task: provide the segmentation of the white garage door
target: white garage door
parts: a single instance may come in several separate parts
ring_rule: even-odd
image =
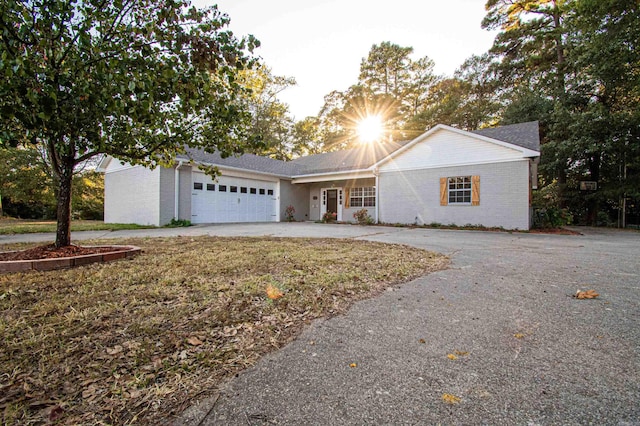
[[[277,221],[276,183],[272,182],[234,177],[222,176],[215,182],[208,175],[195,171],[192,175],[192,223],[217,223],[240,222],[262,222]]]

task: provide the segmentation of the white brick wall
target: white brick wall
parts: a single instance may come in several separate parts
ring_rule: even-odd
[[[387,223],[426,224],[433,223],[463,225],[469,224],[525,230],[529,229],[529,159],[522,159],[517,161],[488,164],[435,168],[419,170],[388,172],[381,172],[379,176],[379,186],[380,200],[379,207],[380,221]],[[480,175],[480,206],[440,205],[440,177],[469,176]]]
[[[160,225],[160,186],[160,169],[150,170],[141,166],[135,166],[105,172],[105,189],[104,222],[109,223],[135,223],[145,225]]]

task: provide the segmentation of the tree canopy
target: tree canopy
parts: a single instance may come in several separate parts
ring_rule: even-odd
[[[26,1],[6,0],[0,7],[0,143],[4,146],[38,145],[45,148],[58,186],[57,228],[56,245],[68,245],[70,241],[69,227],[72,177],[77,166],[98,155],[107,154],[134,164],[144,164],[152,167],[169,161],[187,145],[200,147],[208,151],[218,150],[223,155],[239,154],[247,146],[259,145],[259,141],[247,131],[252,117],[242,100],[248,89],[240,83],[239,73],[256,64],[250,53],[259,43],[251,36],[239,39],[226,29],[230,19],[214,6],[207,9],[197,9],[180,0],[64,0]]]

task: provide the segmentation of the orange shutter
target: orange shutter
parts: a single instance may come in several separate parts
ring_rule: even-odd
[[[448,203],[447,192],[447,178],[445,177],[441,177],[440,180],[440,205],[445,207]]]
[[[346,209],[350,208],[350,192],[349,188],[346,188],[344,191],[344,195],[345,199],[344,204]]]
[[[472,206],[476,206],[480,205],[480,176],[472,176]]]

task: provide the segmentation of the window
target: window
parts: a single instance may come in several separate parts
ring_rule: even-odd
[[[375,207],[375,187],[359,187],[357,188],[351,188],[349,194],[349,207]]]
[[[215,189],[215,184],[207,184],[206,187],[207,191],[214,191]]]
[[[256,188],[250,188],[250,194],[256,194],[257,192],[256,193]]]
[[[240,190],[241,193],[245,193],[246,195],[247,191],[247,187],[241,187]]]
[[[448,177],[448,204],[470,204],[472,196],[472,189],[471,176],[465,176],[461,177]]]
[[[221,192],[227,192],[227,186],[225,185],[219,185],[218,187],[218,191]]]
[[[268,191],[268,195],[273,195],[274,193],[272,189],[269,189]]]
[[[230,186],[230,192],[235,193],[239,192],[238,191],[238,190],[237,186]]]
[[[203,188],[203,183],[199,182],[194,182],[193,186],[194,190],[202,190]]]
[[[261,188],[259,190],[259,194],[261,195],[265,195],[266,191],[265,193],[265,189]]]

